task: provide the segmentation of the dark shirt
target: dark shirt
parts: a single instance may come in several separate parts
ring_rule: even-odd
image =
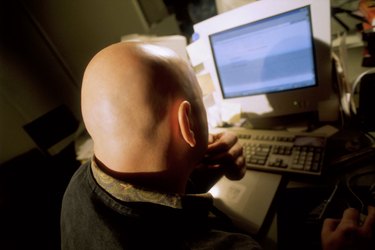
[[[63,250],[70,249],[175,249],[260,249],[259,245],[250,236],[233,231],[231,227],[226,225],[226,221],[212,214],[213,206],[212,198],[209,194],[185,195],[159,193],[144,189],[116,179],[108,175],[96,166],[95,161],[89,161],[81,166],[73,176],[64,195],[61,214],[61,242]]]

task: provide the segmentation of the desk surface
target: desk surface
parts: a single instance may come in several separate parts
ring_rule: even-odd
[[[248,170],[243,178],[238,181],[232,181],[223,176],[209,191],[213,195],[215,206],[228,215],[238,227],[253,235],[255,235],[259,233],[270,211],[270,208],[273,202],[277,192],[281,186],[282,180],[282,175]]]
[[[375,183],[375,157],[373,156],[352,164],[349,168],[345,168],[333,175],[323,181],[315,182],[307,182],[295,180],[291,180],[288,187],[279,199],[279,204],[277,212],[278,236],[278,245],[279,249],[320,249],[320,234],[323,221],[326,217],[335,218],[341,218],[343,211],[350,206],[361,210],[362,202],[365,207],[370,203],[374,204],[374,193],[370,189]],[[323,203],[333,194],[336,184],[338,185],[338,189],[334,194],[330,203],[329,203],[320,220],[317,216]],[[350,186],[350,192],[348,186]]]

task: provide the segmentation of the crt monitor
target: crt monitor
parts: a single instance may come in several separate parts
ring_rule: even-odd
[[[330,49],[330,10],[329,1],[321,0],[281,0],[277,1],[261,0],[219,15],[195,25],[194,29],[202,43],[206,45],[210,53],[204,63],[211,76],[217,91],[215,98],[218,104],[237,103],[241,105],[242,112],[249,118],[270,117],[278,117],[314,111],[318,111],[319,105],[329,99],[332,93],[330,77],[331,72]]]

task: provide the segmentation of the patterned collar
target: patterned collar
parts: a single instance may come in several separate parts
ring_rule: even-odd
[[[105,190],[113,196],[118,199],[122,201],[129,202],[149,202],[166,206],[182,209],[184,201],[189,200],[197,200],[204,201],[204,203],[212,203],[212,198],[211,194],[207,193],[203,194],[189,194],[183,195],[171,193],[163,193],[157,192],[139,187],[115,178],[109,175],[99,168],[93,157],[91,160],[91,167],[93,175],[97,183]]]

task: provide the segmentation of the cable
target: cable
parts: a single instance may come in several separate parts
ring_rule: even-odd
[[[346,186],[348,190],[355,198],[359,203],[360,205],[360,211],[363,215],[365,208],[365,204],[361,198],[354,192],[351,186],[351,182],[352,182],[354,178],[358,178],[363,176],[371,174],[375,174],[375,170],[371,170],[373,171],[368,171],[354,175],[352,175],[348,178],[347,178],[346,182]],[[374,182],[369,189],[371,192],[371,189],[375,184]]]
[[[335,186],[328,199],[324,200],[322,205],[321,206],[321,210],[318,218],[321,220],[322,219],[323,219],[326,214],[328,207],[331,203],[332,202],[334,197],[335,197],[336,193],[338,190],[339,186],[339,182],[338,181],[335,185]]]
[[[371,68],[373,69],[369,69],[363,72],[359,75],[357,77],[353,83],[350,95],[351,111],[354,113],[352,114],[357,114],[357,112],[355,104],[353,97],[357,88],[358,85],[364,76],[371,73],[375,73],[375,68]]]

